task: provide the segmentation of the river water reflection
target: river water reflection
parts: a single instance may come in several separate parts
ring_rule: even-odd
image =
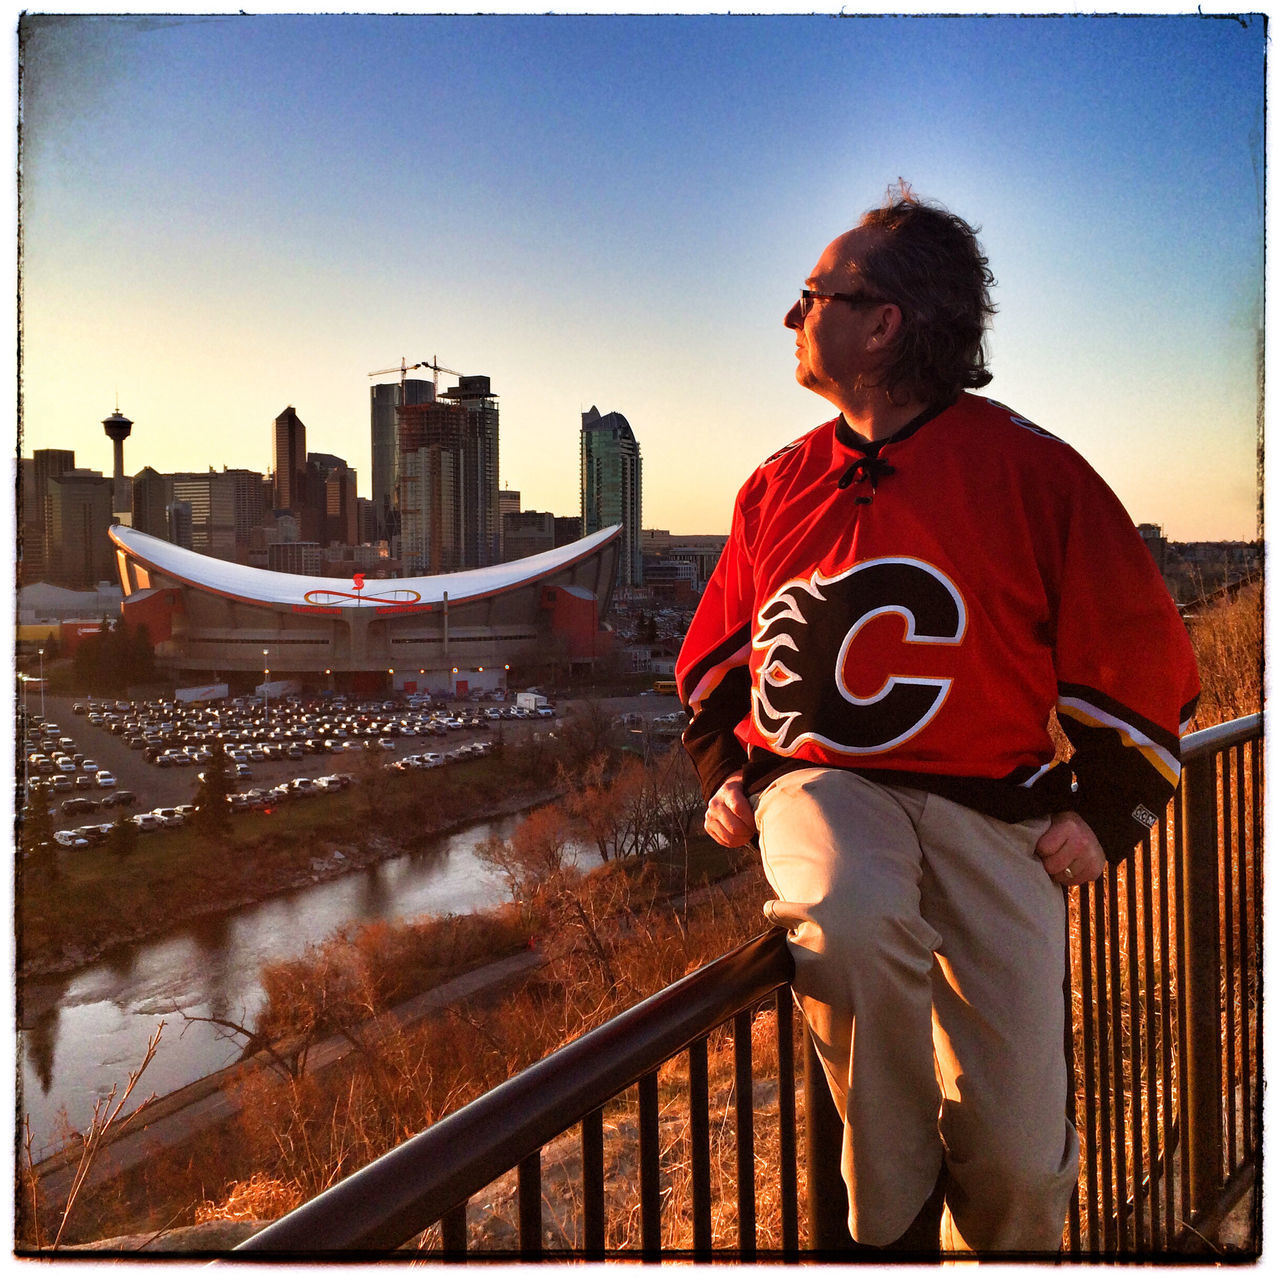
[[[239,1048],[207,1024],[187,1024],[173,1012],[175,1004],[192,1014],[252,1022],[263,997],[258,977],[265,962],[293,956],[352,922],[466,913],[496,904],[507,896],[500,878],[474,856],[475,845],[489,835],[508,836],[520,818],[515,816],[474,825],[445,838],[425,852],[397,857],[331,881],[271,898],[266,902],[193,922],[148,942],[119,948],[79,971],[27,983],[23,990],[23,1022],[19,1044],[20,1114],[29,1115],[36,1157],[58,1146],[62,1108],[73,1127],[86,1127],[96,1101],[135,1070],[160,1018],[167,1020],[160,1047],[137,1092],[137,1101],[151,1093],[163,1095],[234,1062]]]

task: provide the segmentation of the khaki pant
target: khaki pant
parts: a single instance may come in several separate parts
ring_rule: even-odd
[[[1064,900],[1033,851],[1048,819],[1006,824],[922,791],[881,785],[840,769],[813,768],[784,774],[758,797],[757,816],[764,869],[778,899],[765,905],[766,917],[787,928],[797,970],[794,985],[845,1127],[842,1170],[849,1192],[850,1232],[860,1244],[888,1245],[905,1231],[945,1171],[946,1197],[941,1244],[947,1251],[1056,1252],[1079,1165],[1077,1136],[1065,1117],[1067,1081],[1063,1040]]]

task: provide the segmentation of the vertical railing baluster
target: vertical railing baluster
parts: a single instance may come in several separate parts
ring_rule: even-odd
[[[1184,833],[1182,902],[1185,942],[1181,968],[1189,1042],[1186,1047],[1187,1087],[1183,1110],[1186,1123],[1183,1131],[1188,1153],[1190,1210],[1192,1216],[1210,1207],[1219,1185],[1220,1154],[1223,1148],[1221,1082],[1219,1068],[1221,1041],[1218,854],[1216,756],[1191,761],[1183,776]]]
[[[1158,836],[1161,949],[1160,977],[1162,997],[1161,1019],[1162,1063],[1161,1133],[1162,1245],[1169,1248],[1174,1238],[1175,1208],[1174,1203],[1176,1144],[1175,1128],[1176,1120],[1173,1102],[1177,1061],[1175,1054],[1175,1033],[1178,1002],[1174,930],[1176,914],[1173,895],[1172,850],[1169,824],[1161,823]],[[1176,831],[1180,802],[1175,796],[1170,813]]]
[[[1075,1046],[1075,1027],[1072,932],[1071,927],[1071,913],[1075,899],[1069,891],[1064,890],[1068,923],[1064,962],[1064,1053],[1068,1076],[1067,1118],[1079,1133],[1080,1121],[1078,1113],[1079,1064]],[[1080,1199],[1078,1185],[1068,1204],[1067,1227],[1067,1255],[1078,1257],[1081,1251],[1080,1231],[1081,1227]]]
[[[1142,1137],[1143,1099],[1142,1093],[1143,1039],[1142,1034],[1143,994],[1139,979],[1140,949],[1136,882],[1139,872],[1139,854],[1134,853],[1124,868],[1125,880],[1128,1005],[1129,1032],[1127,1057],[1126,1087],[1130,1100],[1128,1145],[1130,1149],[1128,1198],[1132,1208],[1130,1240],[1135,1251],[1143,1247],[1145,1232],[1145,1189]]]
[[[661,1255],[660,1135],[659,1122],[659,1097],[657,1072],[653,1071],[644,1075],[639,1082],[640,1180],[641,1204],[641,1244],[642,1258],[646,1261],[658,1261]]]
[[[1107,953],[1111,899],[1107,885],[1110,869],[1092,885],[1094,909],[1095,980],[1097,984],[1098,1076],[1099,1133],[1098,1146],[1101,1157],[1100,1181],[1102,1194],[1099,1209],[1102,1226],[1103,1250],[1113,1254],[1116,1246],[1115,1194],[1112,1129],[1112,1086],[1110,1045],[1111,1027],[1109,996],[1112,975]]]
[[[603,1109],[595,1109],[582,1119],[581,1131],[583,1174],[583,1221],[584,1255],[588,1261],[603,1260],[605,1255],[606,1225],[604,1167]]]
[[[1145,1107],[1144,1166],[1146,1173],[1148,1228],[1149,1247],[1154,1251],[1159,1245],[1159,1207],[1157,1190],[1160,1167],[1158,1116],[1158,1096],[1159,1058],[1157,1033],[1159,1013],[1158,1006],[1166,1003],[1157,986],[1155,957],[1158,935],[1155,911],[1156,855],[1152,837],[1149,832],[1142,844],[1142,887],[1144,946],[1143,963],[1144,1007]]]
[[[1080,1136],[1085,1169],[1087,1248],[1090,1253],[1097,1253],[1100,1247],[1098,1206],[1100,1192],[1098,1172],[1098,1141],[1097,1073],[1095,1069],[1097,1010],[1095,1000],[1095,986],[1092,939],[1094,933],[1092,907],[1097,898],[1096,887],[1086,886],[1078,891],[1081,982],[1082,1053],[1084,1062],[1085,1124]]]
[[[754,1262],[756,1255],[756,1201],[754,1179],[753,1085],[751,1047],[752,1014],[749,1009],[734,1016],[735,1099],[739,1237],[740,1259],[744,1262]]]
[[[798,1186],[794,1046],[794,1028],[795,1006],[788,987],[781,987],[775,994],[775,1010],[777,1033],[780,1179],[779,1193],[781,1202],[781,1247],[784,1260],[795,1260],[798,1255],[799,1242],[798,1219]]]
[[[1114,1249],[1122,1252],[1128,1239],[1128,1205],[1126,1135],[1124,1096],[1125,1083],[1124,1060],[1124,1017],[1122,984],[1124,973],[1120,943],[1120,899],[1118,881],[1120,868],[1114,864],[1109,866],[1104,876],[1108,901],[1108,975],[1107,988],[1110,999],[1110,1040],[1111,1054],[1109,1080],[1112,1113],[1111,1120],[1111,1138],[1115,1197],[1112,1212],[1115,1225]]]
[[[1252,787],[1251,792],[1251,848],[1252,854],[1250,884],[1252,905],[1251,918],[1253,933],[1251,938],[1250,961],[1255,987],[1252,1005],[1254,1013],[1251,1023],[1254,1036],[1254,1060],[1258,1065],[1257,1091],[1255,1098],[1257,1105],[1254,1112],[1255,1138],[1255,1151],[1260,1143],[1261,1107],[1261,1061],[1262,1047],[1260,1026],[1262,993],[1260,988],[1261,972],[1263,901],[1262,893],[1264,785],[1262,772],[1263,740],[1259,738],[1252,742],[1250,755]]]
[[[467,1236],[466,1201],[445,1214],[441,1220],[441,1237],[443,1254],[446,1261],[463,1260],[467,1251]]]
[[[1244,1082],[1245,1107],[1243,1120],[1246,1158],[1253,1158],[1257,1153],[1258,1099],[1253,1086],[1256,1064],[1260,1065],[1258,1040],[1259,961],[1258,940],[1259,900],[1254,891],[1254,870],[1260,861],[1260,850],[1255,833],[1255,820],[1258,792],[1255,767],[1261,744],[1255,740],[1246,751],[1242,745],[1240,795],[1238,799],[1238,827],[1240,834],[1241,855],[1238,882],[1243,918],[1241,942],[1245,977],[1244,988],[1244,1026],[1242,1034],[1243,1049],[1241,1069]],[[1250,786],[1245,785],[1246,768]]]
[[[1236,865],[1234,878],[1236,889],[1239,949],[1240,1051],[1241,1108],[1240,1119],[1241,1143],[1241,1159],[1247,1161],[1254,1156],[1253,1131],[1253,1101],[1251,1088],[1253,1056],[1252,1050],[1254,953],[1252,947],[1252,904],[1250,900],[1248,869],[1253,852],[1250,846],[1247,819],[1246,744],[1239,744],[1235,749],[1235,795]]]
[[[543,1249],[542,1226],[542,1199],[541,1154],[539,1150],[521,1159],[518,1165],[517,1187],[519,1222],[519,1239],[521,1256],[526,1259],[536,1259],[542,1256]]]
[[[703,1036],[689,1047],[690,1156],[693,1209],[693,1245],[695,1262],[710,1260],[712,1244],[712,1209],[708,1063],[708,1040]]]
[[[828,1087],[826,1077],[811,1034],[806,1030],[802,1033],[807,1183],[806,1203],[809,1249],[824,1258],[848,1256],[857,1248],[848,1230],[848,1200],[841,1170],[843,1139],[843,1124]]]
[[[1219,842],[1222,928],[1222,949],[1225,984],[1222,1043],[1225,1060],[1223,1064],[1225,1115],[1225,1165],[1220,1171],[1220,1177],[1227,1177],[1237,1167],[1236,1154],[1238,1149],[1236,1127],[1237,1112],[1236,1037],[1239,1024],[1236,1001],[1238,986],[1234,866],[1235,856],[1234,806],[1232,802],[1232,788],[1238,777],[1234,772],[1233,753],[1224,751],[1221,755],[1221,829]]]
[[[1172,864],[1174,889],[1173,916],[1176,942],[1177,1030],[1177,1050],[1178,1106],[1177,1110],[1178,1200],[1177,1217],[1171,1221],[1171,1230],[1175,1230],[1176,1222],[1189,1222],[1191,1211],[1188,1128],[1188,1060],[1190,1053],[1185,972],[1190,963],[1185,913],[1187,840],[1185,815],[1186,775],[1185,769],[1182,776],[1182,790],[1175,807],[1174,846]]]

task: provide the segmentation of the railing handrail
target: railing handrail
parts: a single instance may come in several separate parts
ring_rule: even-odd
[[[782,929],[759,936],[711,962],[532,1065],[351,1175],[239,1245],[236,1251],[269,1254],[383,1252],[395,1249],[501,1174],[717,1026],[791,980],[793,967]],[[545,1105],[550,1094],[557,1096],[556,1107]]]
[[[1255,713],[1203,729],[1183,736],[1180,741],[1182,763],[1186,764],[1221,750],[1242,744],[1261,734],[1263,719],[1262,713]]]

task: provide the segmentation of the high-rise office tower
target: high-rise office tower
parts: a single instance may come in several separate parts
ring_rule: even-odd
[[[518,514],[521,509],[521,491],[502,488],[498,490],[497,497],[498,522],[499,530],[499,559],[505,562],[516,557],[509,554],[506,545],[505,521],[508,514]]]
[[[615,524],[622,524],[622,548],[619,560],[619,581],[626,586],[640,586],[644,580],[641,542],[642,482],[640,449],[630,425],[622,414],[613,412],[603,415],[594,407],[582,414],[581,463],[582,532],[584,536]]]
[[[29,484],[25,484],[23,492],[24,502],[23,522],[24,538],[22,576],[26,583],[48,578],[50,567],[45,558],[47,542],[46,532],[48,523],[50,481],[75,468],[75,456],[73,450],[45,449],[33,451],[29,473]]]
[[[123,451],[124,441],[130,436],[133,422],[121,413],[117,404],[114,414],[102,421],[105,434],[113,442],[113,490],[112,511],[117,518],[127,523],[131,517],[132,507],[129,478],[124,474]]]
[[[467,430],[467,414],[460,406],[439,402],[403,406],[399,411],[398,513],[399,517],[399,553],[406,573],[448,573],[464,567],[462,521],[464,495],[461,484],[462,468],[461,462]]]
[[[457,385],[442,393],[442,398],[465,409],[467,420],[461,463],[460,485],[463,495],[462,530],[464,567],[480,567],[499,562],[501,530],[498,500],[499,450],[499,412],[496,394],[492,392],[490,377],[482,375],[460,376]]]
[[[268,508],[264,493],[264,476],[259,472],[243,468],[229,468],[224,465],[221,473],[227,477],[232,491],[235,548],[237,561],[242,561],[249,551],[254,531],[262,526],[267,517]]]
[[[22,540],[20,577],[25,584],[40,581],[46,577],[45,551],[45,533],[48,511],[48,485],[50,480],[75,467],[74,451],[47,449],[34,451],[31,459],[22,459],[21,518]]]
[[[306,478],[306,450],[305,427],[293,406],[288,406],[275,420],[273,429],[274,509],[301,512],[304,501]]]
[[[142,532],[165,539],[169,539],[170,527],[167,509],[172,500],[172,489],[169,477],[156,471],[150,467],[145,467],[131,479],[131,495],[132,527]]]
[[[359,538],[356,502],[357,474],[344,460],[331,454],[308,454],[308,506],[314,505],[318,515],[318,535],[315,539],[322,546],[337,544],[352,546],[357,545]]]
[[[193,532],[192,507],[190,502],[181,500],[173,500],[166,506],[166,516],[168,528],[167,540],[177,546],[193,550]]]
[[[399,462],[397,411],[402,403],[400,383],[375,384],[370,388],[371,464],[372,499],[376,514],[376,538],[390,540],[399,533],[397,509],[398,498]],[[403,405],[429,404],[436,396],[433,382],[417,379],[406,379],[403,384]]]
[[[487,376],[468,376],[434,402],[402,406],[399,412],[399,480],[400,556],[408,573],[439,573],[497,563],[498,551],[498,407]]]
[[[114,555],[106,532],[112,521],[112,481],[99,472],[72,468],[48,479],[47,486],[44,555],[45,580],[61,585],[78,588],[88,588],[114,576]]]
[[[203,472],[175,473],[168,477],[170,483],[171,503],[187,503],[190,509],[191,548],[200,553],[224,560],[234,560],[236,551],[236,515],[235,482],[232,474],[210,470]]]

